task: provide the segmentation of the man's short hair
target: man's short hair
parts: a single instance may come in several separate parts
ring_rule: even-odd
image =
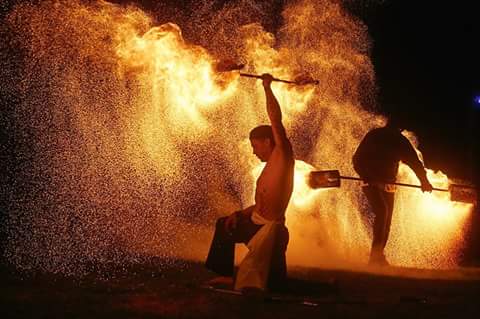
[[[250,133],[249,138],[252,139],[270,139],[271,143],[274,144],[274,141],[272,127],[269,125],[260,125],[251,130]]]

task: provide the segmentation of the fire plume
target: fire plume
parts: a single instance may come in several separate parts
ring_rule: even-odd
[[[12,45],[21,52],[12,66],[0,70],[6,90],[21,98],[14,113],[12,126],[20,145],[16,148],[20,158],[29,158],[31,162],[18,168],[19,184],[10,190],[11,203],[7,257],[20,268],[77,274],[87,272],[92,262],[122,262],[140,255],[204,259],[215,219],[251,204],[257,164],[248,141],[248,132],[256,125],[269,123],[261,81],[239,77],[238,72],[215,72],[214,63],[228,55],[245,64],[245,72],[260,74],[267,72],[279,78],[293,79],[306,72],[321,83],[317,86],[297,86],[275,83],[272,88],[281,105],[285,125],[297,158],[294,194],[286,216],[291,236],[288,252],[289,264],[341,266],[366,263],[371,241],[371,216],[366,216],[360,186],[347,182],[338,190],[313,191],[305,185],[305,176],[310,169],[337,169],[352,176],[351,155],[368,129],[384,124],[384,119],[368,111],[375,108],[375,74],[369,57],[370,43],[366,26],[345,11],[340,0],[305,0],[290,2],[283,8],[283,23],[274,34],[265,29],[269,1],[240,1],[215,12],[212,1],[204,0],[206,11],[198,10],[184,19],[162,15],[160,24],[139,8],[112,4],[104,1],[48,1],[19,5],[4,19]],[[452,203],[439,195],[399,190],[387,255],[395,265],[440,268],[456,266],[462,246],[462,230],[471,207]],[[402,166],[399,181],[415,181],[412,173]],[[447,177],[429,172],[432,179],[444,183]]]
[[[235,89],[235,74],[229,73],[215,73],[212,66],[214,61],[211,55],[202,47],[187,44],[183,39],[180,28],[171,22],[161,26],[152,28],[140,37],[135,35],[124,39],[117,49],[117,53],[126,65],[137,69],[144,68],[143,73],[147,73],[147,78],[142,79],[151,83],[153,105],[166,108],[171,120],[177,123],[182,123],[186,126],[201,126],[207,124],[201,112],[210,108],[218,107],[220,102],[231,95]]]

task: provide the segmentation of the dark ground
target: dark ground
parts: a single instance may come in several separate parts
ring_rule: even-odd
[[[79,279],[66,278],[59,276],[35,274],[20,274],[3,267],[0,277],[2,284],[0,290],[1,318],[333,318],[477,318],[480,313],[480,268],[465,268],[456,270],[440,271],[398,268],[388,268],[385,275],[374,274],[367,267],[361,271],[347,271],[298,268],[290,269],[290,293],[283,296],[291,299],[286,301],[255,301],[239,296],[210,291],[200,287],[211,275],[199,263],[175,261],[160,267],[161,260],[151,260],[117,270],[110,270],[108,279],[100,273]],[[302,295],[309,304],[302,304]],[[329,284],[333,277],[337,284]]]

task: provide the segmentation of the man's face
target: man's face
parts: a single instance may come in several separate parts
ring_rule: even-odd
[[[256,139],[250,139],[251,144],[253,151],[253,152],[262,162],[266,162],[269,158],[273,149],[270,139],[266,138],[267,139],[260,139],[254,138]]]

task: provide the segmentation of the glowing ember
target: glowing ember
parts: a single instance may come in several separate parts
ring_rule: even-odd
[[[280,78],[293,79],[304,71],[321,81],[315,88],[275,84],[273,88],[280,102],[288,132],[298,158],[306,159],[318,169],[337,169],[352,176],[351,156],[363,135],[374,126],[382,124],[383,119],[364,110],[373,107],[375,87],[373,68],[368,56],[369,42],[366,27],[346,13],[337,0],[303,1],[290,2],[283,10],[284,24],[275,37],[261,28],[261,7],[252,1],[242,1],[216,12],[198,12],[189,17],[188,41],[184,39],[175,17],[161,17],[169,23],[158,26],[139,8],[118,6],[101,1],[75,2],[42,1],[39,5],[19,5],[5,20],[22,52],[19,81],[6,81],[3,85],[20,96],[21,103],[15,113],[15,128],[21,144],[17,153],[31,159],[31,165],[19,168],[17,188],[9,190],[12,200],[9,222],[10,245],[7,249],[8,258],[20,268],[39,268],[47,271],[77,274],[88,272],[91,262],[123,262],[138,255],[150,255],[204,258],[215,217],[252,204],[253,170],[257,166],[247,139],[250,129],[268,121],[261,84],[254,80],[241,78],[235,72],[215,73],[212,67],[215,61],[228,55],[246,63],[246,71],[259,74],[267,71]],[[361,207],[362,195],[358,183],[345,183],[340,190],[312,191],[305,185],[304,176],[313,167],[297,160],[294,195],[287,213],[291,237],[288,253],[290,264],[316,265],[366,262],[370,243],[370,224]],[[462,245],[462,229],[470,207],[449,202],[441,194],[425,195],[415,191],[399,190],[387,254],[394,264],[423,267],[450,267],[456,265],[456,256]],[[414,182],[412,173],[402,168],[400,180]],[[446,176],[437,175],[445,183]]]

